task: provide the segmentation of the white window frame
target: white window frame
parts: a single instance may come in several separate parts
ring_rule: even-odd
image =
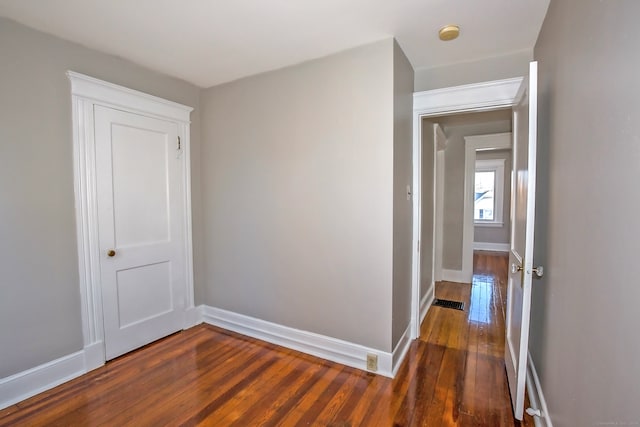
[[[475,165],[475,172],[490,172],[494,172],[495,176],[494,197],[494,220],[481,220],[475,219],[475,205],[474,208],[474,226],[491,227],[502,227],[504,224],[503,220],[504,204],[504,181],[505,159],[491,159],[487,160],[476,160]],[[474,174],[474,189],[475,187],[475,173]]]

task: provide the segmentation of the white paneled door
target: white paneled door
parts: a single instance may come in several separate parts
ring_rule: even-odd
[[[531,62],[529,77],[524,79],[513,108],[513,133],[514,137],[513,152],[511,228],[510,269],[507,294],[505,361],[515,419],[523,420],[528,345],[532,278],[534,274],[542,274],[542,269],[534,267],[533,262],[535,211],[536,172],[537,82],[537,62]]]
[[[184,170],[177,123],[96,105],[94,109],[98,229],[100,253],[100,280],[102,295],[106,356],[108,360],[182,329],[184,319],[186,267],[185,263]]]

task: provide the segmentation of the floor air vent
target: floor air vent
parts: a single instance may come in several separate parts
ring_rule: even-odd
[[[464,303],[450,300],[440,299],[436,299],[433,303],[434,306],[436,306],[464,311]]]

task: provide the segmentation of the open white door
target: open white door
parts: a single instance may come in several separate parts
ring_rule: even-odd
[[[528,347],[532,274],[542,274],[542,268],[534,269],[533,264],[535,209],[537,105],[537,62],[530,62],[529,77],[523,80],[513,108],[513,155],[511,224],[510,273],[508,281],[506,322],[505,361],[515,419],[523,419]]]

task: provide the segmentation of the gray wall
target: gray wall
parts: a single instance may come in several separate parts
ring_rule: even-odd
[[[431,286],[433,275],[433,241],[434,237],[432,224],[434,220],[434,196],[435,190],[434,183],[434,146],[436,142],[434,136],[434,122],[426,119],[422,121],[422,158],[421,162],[422,166],[421,199],[421,234],[420,239],[421,243],[420,252],[420,296],[421,300]]]
[[[413,90],[414,72],[412,66],[399,46],[394,40],[393,49],[393,92],[394,96],[393,165],[393,281],[392,348],[397,344],[410,323],[411,309],[412,238],[412,200],[407,200],[406,185],[412,185],[413,117]]]
[[[74,202],[70,88],[65,72],[69,69],[195,107],[192,117],[192,183],[196,304],[205,303],[287,325],[390,351],[410,322],[411,202],[406,200],[406,185],[411,182],[411,127],[413,70],[398,46],[391,39],[307,63],[203,91],[193,85],[146,70],[136,65],[30,29],[10,20],[0,19],[0,180],[3,184],[0,205],[0,270],[4,272],[0,298],[0,342],[12,344],[0,346],[0,379],[82,349]],[[208,142],[201,148],[200,95],[204,98],[206,122],[201,126]]]
[[[517,51],[506,55],[474,61],[453,64],[445,66],[415,70],[415,91],[422,91],[453,86],[524,76],[528,71],[528,65],[534,55],[531,49],[521,51]]]
[[[503,219],[503,225],[500,227],[474,226],[474,242],[509,244],[510,240],[510,206],[511,184],[511,150],[496,150],[492,151],[477,152],[476,156],[476,160],[484,160],[505,159],[504,172]]]
[[[552,2],[535,48],[535,57],[540,67],[539,167],[535,262],[545,265],[545,277],[534,283],[531,321],[530,350],[539,374],[554,426],[635,425],[640,422],[640,363],[640,341],[638,337],[638,322],[640,234],[638,184],[640,180],[640,135],[637,124],[640,113],[637,90],[640,62],[638,53],[640,1],[565,0]]]
[[[81,325],[74,201],[70,85],[65,73],[69,69],[179,102],[197,108],[192,117],[193,168],[194,236],[198,235],[201,228],[199,212],[199,150],[198,119],[199,89],[187,83],[151,72],[133,64],[30,29],[7,19],[0,18],[0,212],[0,269],[2,276],[0,293],[0,379],[82,349],[83,345]],[[201,278],[198,262],[195,279]]]
[[[463,221],[465,166],[465,145],[464,136],[491,134],[511,131],[511,120],[507,118],[509,113],[497,112],[490,113],[483,113],[467,114],[463,116],[453,116],[452,120],[438,119],[447,136],[448,143],[445,152],[444,205],[443,236],[443,268],[451,270],[462,270]]]
[[[394,114],[403,112],[394,108],[394,42],[389,39],[380,42],[283,69],[250,77],[205,90],[202,95],[202,186],[206,271],[206,288],[203,303],[284,325],[341,339],[386,351],[391,351],[392,337],[394,190]],[[399,126],[397,143],[401,143]]]

